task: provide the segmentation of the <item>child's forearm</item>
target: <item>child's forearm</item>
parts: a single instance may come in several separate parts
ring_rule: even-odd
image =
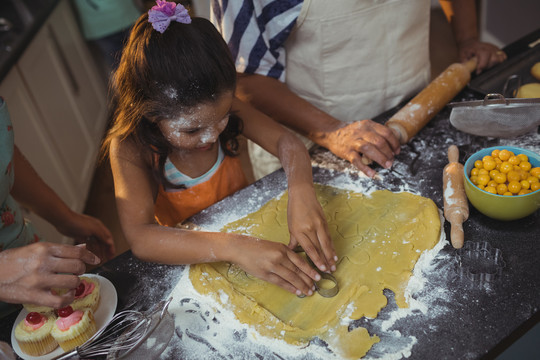
[[[289,192],[294,192],[299,186],[313,188],[313,182],[311,162],[308,152],[302,142],[294,135],[288,132],[286,132],[279,138],[278,145],[278,156],[284,169],[288,182],[288,186]]]
[[[235,248],[235,243],[241,235],[221,233],[196,231],[162,226],[157,224],[146,224],[148,225],[130,226],[123,229],[127,240],[135,256],[142,260],[152,262],[174,265],[182,265],[211,262],[226,261],[233,261],[235,257],[231,254],[231,250]]]
[[[317,267],[322,271],[335,271],[336,254],[329,235],[324,212],[316,197],[313,181],[311,162],[307,150],[298,138],[291,134],[285,134],[280,137],[278,144],[279,156],[287,176],[289,193],[288,204],[288,224],[291,237],[289,246],[292,250],[299,244]]]
[[[141,260],[174,265],[204,263],[223,261],[235,264],[248,273],[259,278],[270,282],[298,295],[302,293],[306,295],[312,295],[313,280],[320,280],[319,274],[300,256],[281,243],[236,234],[224,233],[201,232],[148,224],[124,232],[132,247],[133,254]]]

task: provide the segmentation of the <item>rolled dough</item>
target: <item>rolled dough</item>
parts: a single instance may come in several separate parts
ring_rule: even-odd
[[[300,298],[274,285],[250,276],[234,265],[224,263],[198,264],[190,267],[190,278],[195,289],[202,294],[207,294],[231,310],[241,322],[252,325],[263,336],[281,339],[292,344],[304,345],[317,336],[325,341],[331,350],[345,358],[360,358],[380,339],[375,335],[370,335],[366,329],[360,327],[348,332],[348,322],[342,323],[341,318],[358,319],[364,317],[375,318],[380,310],[388,304],[382,290],[386,288],[394,291],[398,307],[408,307],[404,292],[415,264],[423,251],[434,247],[440,237],[440,219],[437,207],[430,199],[404,192],[376,191],[369,195],[362,194],[316,184],[317,196],[323,207],[337,254],[339,258],[337,271],[333,273],[339,283],[340,292],[333,298],[325,298],[316,293],[310,297]],[[287,221],[287,192],[281,198],[271,200],[257,211],[224,227],[223,231],[247,234],[287,244],[289,240]]]

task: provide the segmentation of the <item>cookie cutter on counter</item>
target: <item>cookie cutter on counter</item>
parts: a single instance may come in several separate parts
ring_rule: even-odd
[[[309,264],[314,268],[315,268],[321,277],[321,280],[314,283],[316,291],[320,295],[324,297],[329,298],[333,297],[337,295],[339,291],[338,281],[334,276],[328,273],[323,272],[317,269],[317,268],[312,261],[306,254],[306,258]],[[322,283],[326,280],[331,282],[335,285],[329,288],[323,286]],[[294,250],[297,253],[305,253],[304,249],[298,245]],[[297,296],[302,299],[306,295],[302,294]]]
[[[466,242],[462,248],[456,250],[456,270],[460,278],[467,278],[476,285],[484,285],[495,281],[501,276],[503,269],[506,265],[503,259],[501,250],[497,248],[493,248],[487,241],[480,242]]]

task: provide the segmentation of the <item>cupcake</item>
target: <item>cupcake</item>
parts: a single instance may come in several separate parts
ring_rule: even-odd
[[[50,335],[56,318],[51,314],[42,314],[35,312],[31,312],[15,327],[14,335],[22,352],[32,356],[39,356],[44,355],[54,350],[58,345],[55,339]]]
[[[91,309],[73,310],[71,306],[57,310],[58,318],[54,323],[51,334],[61,347],[64,352],[69,351],[83,344],[92,336],[97,332],[96,325],[93,313]]]
[[[94,312],[97,310],[100,300],[100,284],[98,279],[84,276],[80,276],[81,281],[75,293],[75,299],[71,305],[74,310],[80,310],[88,308]]]

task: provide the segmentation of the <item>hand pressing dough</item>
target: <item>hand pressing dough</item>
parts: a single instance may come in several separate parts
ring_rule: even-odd
[[[342,318],[359,319],[363,317],[375,318],[380,310],[388,304],[382,290],[386,288],[393,291],[399,307],[408,307],[404,294],[405,289],[414,267],[422,252],[435,246],[440,236],[440,217],[436,205],[429,199],[406,192],[394,193],[384,190],[367,195],[316,184],[317,196],[323,207],[337,254],[339,258],[337,269],[333,274],[339,282],[339,292],[335,297],[325,298],[316,293],[310,297],[300,298],[276,286],[253,277],[234,265],[226,263],[196,264],[190,267],[190,278],[196,290],[203,294],[208,294],[231,310],[241,322],[252,325],[261,334],[268,337],[282,339],[291,344],[305,345],[316,336],[324,340],[332,351],[345,358],[357,359],[365,355],[374,343],[380,341],[376,335],[371,336],[365,328],[358,327],[348,332],[348,324],[341,323]],[[224,227],[223,231],[247,234],[288,244],[289,238],[287,223],[287,192],[279,199],[273,199],[257,211]]]
[[[540,62],[537,62],[532,66],[531,71],[532,76],[536,78],[536,79],[540,81]]]
[[[522,85],[518,90],[516,97],[519,98],[540,98],[540,83],[527,83],[529,84]]]

